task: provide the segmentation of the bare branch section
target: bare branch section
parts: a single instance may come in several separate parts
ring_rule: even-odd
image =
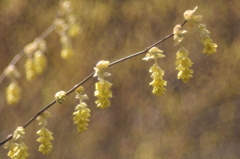
[[[117,60],[109,64],[109,66],[111,66],[115,65],[124,61],[135,57],[148,52],[148,50],[157,45],[174,36],[173,32],[172,34],[170,34],[164,38],[156,42],[145,49],[141,51],[125,57]],[[46,106],[30,119],[30,120],[25,123],[22,127],[26,128],[29,125],[41,114],[52,106],[56,103],[56,100],[53,100],[51,103]],[[84,79],[79,83],[77,84],[73,87],[67,91],[66,96],[72,93],[76,89],[80,86],[84,84],[86,82],[93,77],[94,73],[93,71],[91,74],[90,74]],[[53,25],[51,26],[39,37],[43,38],[47,36],[53,31],[55,26]],[[7,137],[7,138],[0,142],[0,146],[7,142],[8,141],[13,138],[12,134]],[[185,20],[181,25],[182,26],[186,24],[184,23],[188,22]],[[23,53],[21,51],[18,56],[19,56]],[[15,64],[17,61],[16,59]]]

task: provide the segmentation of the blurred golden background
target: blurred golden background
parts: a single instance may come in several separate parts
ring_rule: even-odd
[[[196,14],[203,15],[203,23],[207,25],[207,29],[211,32],[211,38],[218,44],[217,53],[207,57],[203,52],[198,33],[186,25],[183,28],[188,30],[183,43],[184,47],[190,51],[190,57],[193,62],[193,78],[186,84],[177,79],[177,72],[175,68],[175,54],[180,47],[174,45],[173,38],[157,46],[164,51],[166,57],[160,61],[161,68],[165,71],[164,79],[168,81],[165,94],[158,98],[151,93],[152,89],[149,85],[151,79],[148,71],[153,62],[142,61],[143,55],[111,67],[109,71],[112,75],[108,79],[112,84],[113,96],[110,107],[104,110],[97,109],[95,103],[96,98],[93,96],[95,77],[83,85],[90,99],[86,101],[91,111],[91,115],[88,130],[80,135],[72,121],[72,114],[78,102],[74,94],[70,95],[62,105],[57,104],[48,110],[54,115],[49,120],[48,129],[53,132],[53,151],[48,155],[42,155],[38,150],[39,143],[35,142],[37,138],[36,131],[41,128],[34,122],[26,128],[26,136],[24,141],[29,148],[29,159],[40,159],[75,158],[90,159],[94,158],[103,159],[217,159],[237,159],[240,155],[240,78],[239,74],[240,46],[240,4],[238,0],[217,0],[213,1],[201,0],[184,0],[174,1],[152,0],[139,0],[135,1],[127,0],[71,0],[82,32],[72,41],[75,53],[74,58],[66,61],[60,58],[61,47],[58,34],[54,32],[46,38],[47,44],[48,69],[42,76],[31,82],[26,82],[24,75],[24,57],[16,64],[22,75],[20,82],[22,89],[22,98],[19,104],[12,106],[8,106],[5,99],[5,89],[9,82],[6,78],[0,85],[0,140],[4,139],[15,130],[17,126],[22,125],[46,105],[54,99],[54,94],[62,89],[66,91],[82,80],[93,71],[93,67],[100,60],[108,60],[112,62],[123,57],[142,50],[172,32],[174,26],[184,21],[183,14],[185,10],[192,9],[198,6]],[[42,33],[53,21],[60,2],[56,0],[47,1],[27,0],[0,0],[0,73],[4,70],[16,53]],[[4,150],[2,145],[0,149],[0,159],[6,159],[8,150]]]

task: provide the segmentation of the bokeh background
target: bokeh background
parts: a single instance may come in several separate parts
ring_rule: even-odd
[[[22,75],[20,82],[23,91],[20,103],[14,106],[7,105],[5,98],[5,89],[9,82],[6,78],[0,85],[0,141],[15,130],[17,126],[22,125],[42,108],[53,100],[56,92],[62,90],[68,90],[92,72],[95,65],[99,60],[107,60],[111,62],[123,57],[142,50],[162,38],[171,33],[174,26],[183,22],[183,12],[188,9],[193,9],[198,6],[197,14],[203,15],[203,22],[211,32],[211,36],[218,45],[217,53],[210,56],[203,54],[198,33],[194,29],[184,26],[188,31],[183,42],[184,46],[191,52],[190,57],[193,62],[194,77],[186,84],[176,78],[177,72],[175,68],[175,54],[179,48],[171,39],[157,46],[167,55],[160,64],[165,73],[164,79],[168,81],[165,94],[159,98],[153,95],[149,83],[151,79],[148,71],[153,62],[142,61],[143,55],[111,67],[109,71],[113,75],[107,79],[112,83],[113,96],[110,107],[104,110],[97,109],[95,103],[96,99],[93,95],[95,78],[90,80],[83,85],[90,99],[86,102],[91,110],[89,129],[80,135],[72,121],[72,114],[78,102],[72,93],[62,105],[57,104],[48,110],[54,115],[49,120],[47,128],[53,132],[54,136],[52,153],[44,156],[38,151],[38,147],[36,131],[40,128],[36,121],[26,128],[26,136],[24,140],[29,147],[30,159],[40,159],[75,158],[90,159],[94,158],[105,159],[238,159],[240,155],[240,77],[239,73],[240,49],[240,4],[238,0],[217,0],[213,1],[203,0],[181,0],[177,1],[151,0],[90,0],[71,0],[81,29],[81,34],[73,40],[75,55],[72,59],[65,61],[60,58],[61,47],[58,34],[54,32],[46,38],[47,44],[48,69],[42,76],[31,82],[26,82],[24,75],[24,57],[16,64]],[[0,0],[0,72],[2,72],[14,56],[27,44],[42,33],[53,21],[59,6],[59,0]],[[6,159],[8,151],[0,147],[0,159]]]

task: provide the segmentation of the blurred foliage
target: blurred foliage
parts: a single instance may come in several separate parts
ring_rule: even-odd
[[[8,106],[5,97],[5,89],[8,84],[6,79],[0,86],[0,140],[6,138],[8,134],[13,132],[16,127],[23,124],[38,111],[54,99],[54,95],[57,91],[69,89],[92,72],[95,65],[99,60],[107,60],[111,62],[117,59],[142,50],[151,44],[171,33],[174,26],[183,22],[183,12],[188,9],[193,9],[198,6],[197,14],[203,15],[203,22],[211,32],[211,36],[218,45],[218,52],[211,56],[207,56],[202,53],[202,47],[199,41],[199,35],[188,27],[184,26],[188,31],[183,42],[185,47],[190,51],[190,57],[193,62],[193,77],[186,85],[177,79],[177,72],[175,68],[175,57],[179,46],[175,47],[172,38],[158,46],[166,56],[160,63],[161,67],[165,72],[165,80],[168,81],[165,94],[160,97],[153,96],[149,84],[151,80],[148,71],[152,63],[142,61],[142,56],[123,62],[109,69],[112,75],[109,79],[113,84],[112,88],[113,94],[110,107],[105,110],[97,109],[95,103],[96,99],[93,95],[95,78],[83,85],[90,99],[86,101],[92,113],[90,119],[89,128],[86,132],[79,134],[72,120],[74,108],[78,102],[71,94],[62,105],[56,105],[48,110],[54,115],[49,121],[48,129],[52,131],[54,137],[52,154],[44,156],[39,152],[36,131],[40,128],[35,121],[27,128],[25,142],[29,148],[30,158],[38,159],[43,158],[79,158],[90,159],[94,158],[105,159],[120,158],[143,159],[164,159],[168,158],[185,159],[236,159],[240,154],[240,118],[240,102],[239,98],[240,82],[239,78],[240,40],[240,4],[238,0],[217,0],[213,1],[201,0],[186,0],[174,1],[152,0],[147,1],[141,0],[136,1],[126,0],[72,0],[75,14],[82,30],[80,35],[74,39],[73,44],[75,57],[68,61],[64,61],[60,57],[61,46],[59,42],[59,37],[55,32],[46,38],[48,49],[47,53],[48,59],[48,68],[44,75],[31,82],[25,82],[23,71],[24,58],[16,65],[22,74],[20,82],[22,89],[22,99],[19,105],[13,106]],[[25,0],[0,0],[0,72],[2,72],[16,53],[44,31],[53,21],[60,1],[55,0],[47,1]],[[7,159],[7,150],[0,148],[0,159]]]

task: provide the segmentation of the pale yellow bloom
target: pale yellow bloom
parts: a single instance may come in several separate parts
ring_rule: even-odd
[[[19,85],[16,81],[13,81],[13,83],[12,81],[6,89],[6,100],[9,105],[13,104],[17,104],[19,101],[21,97],[21,89]]]
[[[158,58],[162,58],[166,56],[161,53],[164,52],[156,47],[152,47],[148,52],[146,55],[143,59],[144,60],[148,61],[149,59],[153,59],[157,60]]]
[[[217,45],[218,44],[213,43],[211,38],[205,38],[202,42],[203,47],[204,45],[203,53],[205,53],[209,55],[210,55],[216,52],[217,50],[216,51]]]
[[[19,138],[24,138],[25,132],[24,128],[20,126],[18,127],[17,128],[14,132],[13,135],[13,139],[16,140],[21,139]]]
[[[194,13],[197,9],[199,7],[195,7],[195,9],[193,10],[188,10],[184,12],[184,16],[185,20],[187,20],[189,25],[192,27],[193,26],[196,24],[198,24],[202,19],[202,15],[194,15]]]
[[[87,130],[87,128],[88,124],[87,124],[89,120],[88,118],[90,115],[90,109],[88,109],[86,103],[82,102],[83,103],[78,104],[75,108],[76,111],[72,114],[74,115],[73,120],[75,125],[77,125],[78,132],[85,132],[83,131]]]
[[[104,79],[104,77],[112,75],[109,73],[104,71],[105,69],[109,67],[110,63],[109,61],[105,61],[101,60],[101,61],[97,63],[96,67],[94,67],[95,73],[93,76],[96,77],[98,77],[99,83],[98,81],[95,85],[95,90],[94,95],[99,98],[98,99],[95,103],[98,105],[96,106],[102,108],[102,109],[107,107],[111,105],[110,104],[109,98],[113,97],[112,96],[112,93],[110,89],[112,85],[112,84]]]
[[[96,68],[99,69],[101,69],[108,68],[110,63],[111,62],[102,60],[100,61],[96,64]]]
[[[182,47],[183,48],[180,48],[176,55],[176,58],[177,60],[175,64],[177,65],[176,69],[179,71],[177,76],[178,78],[179,79],[183,79],[181,80],[185,83],[189,81],[188,80],[192,77],[193,70],[189,68],[191,67],[193,63],[191,61],[188,56],[189,54],[189,53],[186,49]]]
[[[42,144],[40,145],[38,150],[44,154],[48,154],[50,153],[52,149],[52,145],[51,140],[55,140],[54,139],[52,136],[53,133],[44,127],[42,127],[38,132],[37,130],[37,134],[40,136],[37,140],[37,142],[39,142]]]
[[[98,105],[96,106],[103,109],[105,108],[111,105],[110,104],[109,98],[113,97],[112,96],[112,93],[110,89],[112,85],[110,82],[103,80],[104,81],[97,82],[95,85],[95,90],[94,95],[99,98],[98,99],[95,103]]]
[[[28,148],[29,149],[22,141],[20,144],[16,143],[12,143],[9,148],[9,151],[7,155],[11,158],[14,159],[26,159],[29,155],[27,152]]]
[[[25,68],[25,73],[27,81],[29,81],[33,80],[36,76],[36,71],[34,66],[34,62],[32,58],[30,57],[28,58],[27,58],[24,66]]]
[[[188,31],[184,30],[181,30],[181,24],[180,26],[179,24],[175,26],[173,30],[174,37],[173,37],[176,44],[178,44],[184,39],[183,35]]]
[[[37,50],[34,54],[34,56],[33,60],[36,73],[36,74],[40,74],[43,73],[47,66],[47,59],[43,52],[39,50]]]
[[[166,89],[163,87],[166,86],[167,82],[168,81],[163,80],[164,71],[155,63],[150,69],[149,72],[152,73],[151,76],[151,78],[154,80],[149,84],[152,85],[153,89],[152,93],[158,96],[160,96],[165,93]]]
[[[62,104],[63,101],[65,101],[66,92],[64,91],[60,91],[56,93],[55,96],[56,101],[60,104]]]
[[[206,29],[206,25],[202,24],[199,24],[198,28],[200,32],[201,42],[204,47],[203,52],[204,53],[208,55],[210,55],[216,52],[217,44],[213,43],[213,42],[209,35],[211,33]]]

